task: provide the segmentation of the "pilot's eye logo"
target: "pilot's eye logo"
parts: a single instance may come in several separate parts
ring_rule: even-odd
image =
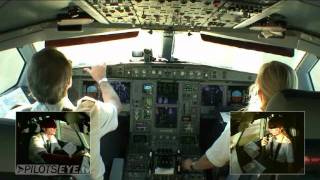
[[[17,165],[17,172],[16,170],[17,174],[23,173],[25,169],[25,166],[23,165]]]

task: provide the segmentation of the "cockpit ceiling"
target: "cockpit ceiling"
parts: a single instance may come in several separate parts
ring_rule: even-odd
[[[42,1],[36,0],[29,0],[25,1],[21,0],[0,0],[0,21],[3,23],[0,23],[0,33],[8,32],[24,28],[30,26],[35,25],[46,22],[56,21],[57,14],[64,12],[70,4],[72,0],[68,0],[50,1],[46,0]]]
[[[260,13],[280,0],[241,0],[243,1],[235,0],[85,0],[96,10],[111,24],[117,25],[118,24],[129,24],[136,27],[158,29],[162,29],[174,27],[175,30],[184,30],[188,29],[203,30],[207,30],[213,27],[233,27],[242,22]]]

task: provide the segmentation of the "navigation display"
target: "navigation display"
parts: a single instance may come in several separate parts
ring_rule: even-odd
[[[222,104],[223,91],[223,87],[222,86],[214,85],[206,85],[201,88],[201,104],[204,106],[217,106]]]
[[[158,128],[176,128],[177,126],[177,108],[173,107],[158,107],[156,110],[156,123],[155,127]]]
[[[115,91],[118,95],[120,99],[121,103],[125,104],[129,104],[130,102],[130,84],[129,82],[113,81],[109,83],[111,84],[111,85]]]

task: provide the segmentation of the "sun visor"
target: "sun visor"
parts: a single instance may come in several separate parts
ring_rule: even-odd
[[[208,42],[221,44],[225,45],[232,46],[240,48],[252,50],[275,54],[283,56],[292,57],[294,56],[294,49],[281,47],[277,46],[268,45],[250,42],[241,41],[237,40],[229,39],[218,37],[212,36],[205,34],[201,34],[201,39]]]
[[[61,47],[66,46],[79,45],[93,43],[105,42],[109,41],[125,39],[137,37],[139,33],[139,31],[133,31],[129,32],[124,32],[113,34],[100,35],[83,37],[74,38],[57,40],[50,40],[45,42],[45,47]]]

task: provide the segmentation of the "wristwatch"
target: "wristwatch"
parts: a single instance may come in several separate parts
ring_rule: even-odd
[[[190,167],[192,171],[195,171],[194,165],[195,167],[195,162],[192,162],[191,166]]]
[[[105,76],[105,78],[103,78],[100,80],[98,82],[99,86],[102,82],[108,82],[108,80]]]

